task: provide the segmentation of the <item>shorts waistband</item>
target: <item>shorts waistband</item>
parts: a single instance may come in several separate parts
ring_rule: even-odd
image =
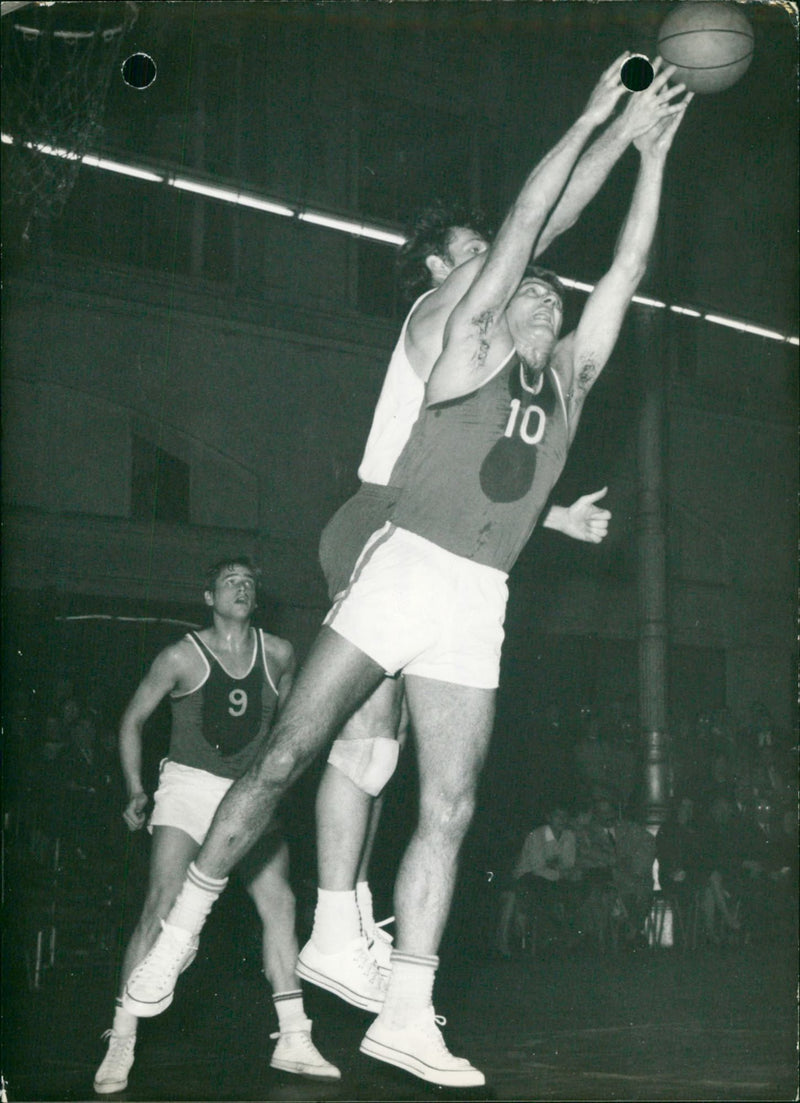
[[[493,577],[502,582],[506,582],[508,578],[508,573],[502,570],[486,564],[480,563],[457,554],[410,530],[389,522],[389,530],[402,534],[403,538],[420,545],[428,555],[437,557],[444,562],[457,565],[459,570],[470,571],[486,576]]]

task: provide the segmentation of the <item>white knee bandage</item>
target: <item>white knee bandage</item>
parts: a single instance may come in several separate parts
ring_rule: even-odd
[[[398,761],[399,745],[395,739],[383,737],[356,739],[338,739],[334,741],[327,761],[351,780],[356,786],[369,795],[375,797],[379,795],[394,773]]]

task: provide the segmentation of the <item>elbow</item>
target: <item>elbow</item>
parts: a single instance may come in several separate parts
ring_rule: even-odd
[[[619,254],[615,259],[615,267],[629,285],[633,291],[637,288],[646,274],[648,263],[648,254],[638,250],[631,250]]]

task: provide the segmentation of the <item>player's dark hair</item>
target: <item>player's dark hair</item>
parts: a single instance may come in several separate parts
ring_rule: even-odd
[[[527,266],[523,275],[523,279],[527,279],[536,278],[549,285],[557,292],[563,303],[566,293],[566,289],[557,274],[550,270],[537,265],[531,261]]]
[[[396,262],[399,284],[402,292],[409,300],[414,298],[430,287],[430,273],[425,262],[428,256],[435,255],[447,260],[450,240],[453,229],[460,227],[470,229],[490,241],[493,234],[485,216],[480,210],[470,210],[467,206],[457,203],[447,204],[438,200],[418,213],[409,229],[409,237],[398,251]]]
[[[261,571],[253,562],[249,556],[229,556],[216,562],[207,568],[204,579],[204,592],[213,593],[217,580],[222,573],[238,565],[246,568],[253,574],[257,591],[261,581]]]

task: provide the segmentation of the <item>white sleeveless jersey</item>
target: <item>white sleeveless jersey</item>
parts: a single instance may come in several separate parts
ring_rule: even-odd
[[[418,417],[425,393],[425,384],[415,372],[406,355],[405,340],[409,320],[422,299],[432,293],[431,289],[418,298],[407,315],[391,358],[376,407],[362,460],[358,470],[358,477],[363,482],[388,486],[392,471],[409,438],[412,429]]]

